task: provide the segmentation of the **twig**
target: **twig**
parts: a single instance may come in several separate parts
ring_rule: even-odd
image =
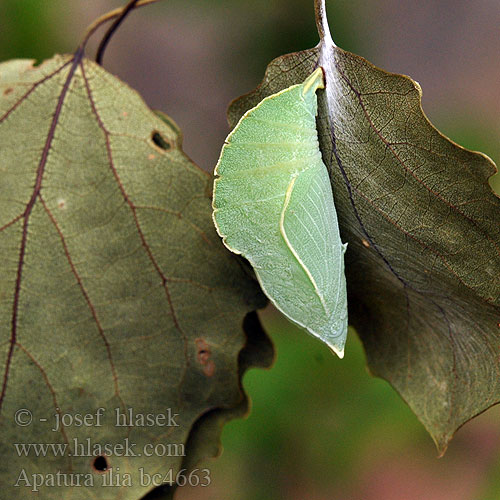
[[[161,0],[132,0],[124,7],[115,9],[105,14],[96,20],[88,27],[85,35],[80,45],[79,49],[83,50],[91,36],[104,24],[116,18],[116,20],[106,33],[101,42],[96,56],[96,60],[99,64],[102,59],[104,51],[111,37],[121,23],[129,13],[131,10],[145,6],[159,1]]]

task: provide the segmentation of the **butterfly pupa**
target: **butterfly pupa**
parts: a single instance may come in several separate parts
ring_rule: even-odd
[[[321,156],[316,127],[317,101],[316,90],[324,87],[322,68],[317,68],[302,84],[294,85],[264,99],[255,107],[246,112],[226,140],[214,172],[213,219],[218,232],[227,248],[233,252],[244,256],[251,264],[263,290],[276,307],[295,323],[325,342],[339,357],[343,358],[347,329],[347,302],[344,257],[346,246],[341,241],[329,174]]]

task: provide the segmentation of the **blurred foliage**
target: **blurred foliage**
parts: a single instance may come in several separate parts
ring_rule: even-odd
[[[387,383],[368,374],[361,344],[354,331],[349,331],[345,360],[339,360],[321,343],[294,326],[269,308],[262,316],[266,331],[272,332],[278,356],[272,374],[258,373],[254,370],[245,375],[244,386],[253,399],[252,415],[246,424],[240,421],[230,424],[224,434],[226,452],[247,456],[247,466],[243,468],[256,477],[263,477],[259,484],[253,483],[255,499],[280,498],[280,485],[288,484],[292,490],[300,484],[314,483],[326,486],[329,491],[343,490],[359,476],[358,463],[368,443],[386,445],[390,440],[390,446],[404,449],[411,439],[428,440],[425,431],[411,412]]]
[[[496,500],[500,499],[500,453],[498,458],[488,472],[488,477],[492,479],[486,481],[482,492],[478,496],[479,500]]]
[[[363,348],[354,330],[349,331],[345,359],[339,360],[323,344],[290,323],[271,307],[260,314],[264,326],[273,338],[278,357],[270,373],[253,370],[244,375],[244,388],[252,398],[252,412],[246,421],[236,420],[226,425],[223,435],[224,454],[210,465],[214,478],[214,495],[199,497],[222,500],[241,497],[241,486],[247,485],[243,498],[252,500],[293,499],[365,500],[363,494],[367,482],[373,481],[370,470],[387,461],[387,467],[400,460],[407,468],[410,479],[414,476],[415,485],[407,484],[408,491],[426,480],[422,476],[421,467],[438,478],[453,475],[456,466],[466,469],[473,466],[476,454],[469,446],[475,436],[456,437],[446,455],[438,461],[435,446],[423,427],[393,389],[383,380],[371,377],[366,369]],[[500,455],[479,481],[480,488],[470,500],[498,500],[500,496]],[[482,416],[482,424],[486,426],[498,420],[499,407]],[[436,496],[440,483],[430,485],[426,499],[449,498],[443,490],[443,496]],[[197,492],[191,490],[189,494],[179,491],[178,499],[198,499]],[[453,481],[461,481],[461,477],[453,477]],[[370,496],[382,500],[386,498]]]
[[[60,52],[64,46],[63,39],[56,28],[63,18],[60,8],[62,4],[60,0],[41,1],[37,0],[0,0],[0,60],[15,58],[33,58],[39,61],[50,57],[56,52]]]
[[[387,456],[422,460],[445,480],[458,458],[473,467],[470,441],[460,440],[461,430],[443,459],[437,461],[435,449],[430,438],[404,403],[386,382],[368,376],[362,347],[354,332],[350,332],[344,360],[338,360],[319,342],[300,331],[271,309],[262,315],[265,326],[276,343],[277,359],[272,371],[253,370],[246,374],[243,385],[253,400],[253,409],[248,419],[231,422],[225,429],[223,436],[224,454],[209,465],[213,473],[211,488],[179,489],[178,499],[232,500],[239,497],[247,500],[302,499],[355,500],[352,487],[360,483],[363,470],[371,463],[379,461],[383,464]],[[181,8],[195,16],[229,16],[228,22],[237,17],[258,26],[238,49],[243,54],[235,54],[228,67],[249,79],[248,90],[261,80],[265,67],[271,59],[285,53],[315,46],[318,40],[314,24],[312,1],[298,0],[191,0],[187,6],[185,0],[169,0],[144,13],[157,17],[162,10],[168,27],[168,13]],[[74,49],[83,33],[74,33],[71,40],[59,28],[71,11],[71,0],[0,0],[0,60],[28,57],[40,60]],[[500,142],[494,125],[484,121],[480,110],[447,109],[444,102],[442,108],[432,110],[431,119],[438,128],[464,147],[485,152],[498,163],[500,159]],[[371,57],[370,33],[358,33],[351,29],[353,16],[369,6],[358,0],[329,0],[328,10],[336,42],[345,49]],[[487,468],[474,495],[466,500],[500,500],[500,450],[497,443],[497,458]],[[499,407],[487,412],[464,429],[498,426]],[[102,12],[124,2],[103,0]],[[443,497],[426,495],[424,499],[449,498],[442,483]],[[500,194],[500,175],[491,182]],[[221,32],[221,43],[230,43]],[[412,475],[406,476],[411,489]],[[451,480],[460,483],[462,476]]]

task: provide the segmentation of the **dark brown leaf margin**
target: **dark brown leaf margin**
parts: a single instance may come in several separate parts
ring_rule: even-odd
[[[188,474],[208,459],[218,457],[222,452],[221,436],[225,424],[232,420],[247,417],[250,411],[251,401],[241,385],[242,400],[238,405],[232,408],[214,408],[203,415],[193,424],[186,446],[186,455],[180,469],[186,469]],[[246,372],[252,368],[270,369],[273,364],[275,357],[274,346],[263,329],[257,313],[251,311],[244,319],[243,327],[246,337],[246,344],[240,352],[238,361],[239,369],[240,384]],[[141,499],[143,500],[173,500],[178,485],[157,487]]]

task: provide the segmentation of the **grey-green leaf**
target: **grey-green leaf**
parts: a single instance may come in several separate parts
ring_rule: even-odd
[[[316,48],[278,58],[269,65],[263,82],[255,91],[235,101],[228,112],[233,126],[242,114],[265,97],[301,81],[320,64],[326,72],[326,90],[319,100],[319,138],[324,161],[329,168],[342,238],[350,243],[345,257],[350,319],[363,340],[371,371],[389,381],[408,403],[431,434],[442,453],[459,426],[500,400],[500,202],[486,180],[497,171],[492,161],[484,155],[463,149],[442,135],[427,120],[421,108],[421,90],[417,83],[408,78],[378,69],[362,58],[336,47],[330,37],[324,11],[324,2],[317,1],[317,18],[321,40]]]
[[[133,90],[95,64],[77,55],[56,57],[35,68],[30,61],[12,61],[0,65],[0,252],[3,258],[0,270],[1,400],[0,426],[2,462],[0,468],[3,496],[13,499],[30,497],[35,473],[45,481],[38,494],[42,499],[109,499],[136,500],[152,490],[159,480],[174,478],[182,465],[189,465],[217,448],[220,430],[202,422],[219,408],[222,422],[248,408],[240,387],[243,368],[239,355],[248,340],[243,330],[244,315],[266,303],[255,280],[248,277],[238,260],[223,247],[211,220],[211,177],[194,165],[181,151],[178,129],[170,120],[157,117]],[[101,446],[125,446],[126,439],[137,456],[106,452],[107,474],[93,470],[93,457],[76,445],[89,443],[93,454]],[[49,450],[46,456],[22,456],[13,443],[51,443],[68,447],[60,456]],[[116,426],[116,412],[160,416],[152,425]],[[71,416],[97,415],[98,408],[104,408],[101,424],[79,425]],[[23,408],[33,415],[32,425],[18,426],[13,416]],[[255,348],[268,363],[269,345],[261,335]],[[203,442],[191,439],[193,427],[205,429]],[[64,413],[69,415],[60,429],[51,431]],[[111,476],[119,483],[113,487],[102,486]],[[82,486],[67,489],[68,482],[79,480]],[[155,484],[147,481],[150,474],[158,474]],[[155,452],[143,447],[159,445]]]

